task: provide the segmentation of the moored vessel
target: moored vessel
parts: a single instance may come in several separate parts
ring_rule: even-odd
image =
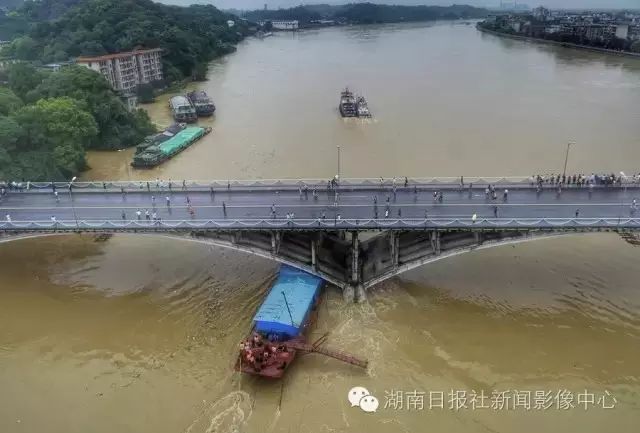
[[[215,112],[216,108],[213,102],[206,92],[202,91],[192,91],[187,94],[187,97],[191,103],[195,108],[197,116],[210,116]]]
[[[136,153],[131,164],[134,168],[149,168],[154,167],[171,158],[180,152],[187,148],[207,134],[211,132],[211,128],[193,127],[186,127],[178,132],[170,138],[159,143],[150,145],[140,152]]]
[[[141,143],[136,146],[136,154],[141,153],[149,147],[155,145],[159,145],[159,144],[168,140],[176,134],[186,128],[187,125],[184,123],[174,123],[161,132],[147,137]]]
[[[178,122],[185,122],[189,123],[197,121],[197,115],[195,107],[191,103],[187,97],[179,95],[181,96],[175,96],[170,99],[169,104],[171,110],[174,118]]]

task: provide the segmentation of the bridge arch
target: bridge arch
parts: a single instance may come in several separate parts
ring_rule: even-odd
[[[545,232],[512,238],[499,239],[482,243],[466,244],[432,255],[424,255],[389,268],[371,278],[362,280],[355,284],[349,280],[348,275],[341,276],[334,273],[325,272],[307,261],[294,258],[257,245],[246,244],[223,239],[197,236],[187,233],[139,232],[123,232],[130,235],[152,236],[166,239],[219,247],[233,250],[271,260],[294,267],[317,276],[345,291],[345,296],[353,296],[353,289],[361,290],[360,297],[364,296],[364,291],[376,285],[410,270],[438,261],[455,257],[464,253],[496,247],[564,236],[581,233]],[[11,234],[0,237],[0,244],[22,240],[55,236],[69,236],[71,232],[28,232],[30,233]],[[105,230],[98,233],[116,234],[124,233],[120,231],[110,232]]]

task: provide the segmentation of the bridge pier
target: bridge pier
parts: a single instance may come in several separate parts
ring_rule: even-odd
[[[352,234],[351,257],[352,257],[351,270],[351,284],[355,285],[359,283],[359,244],[358,233],[354,231]]]
[[[343,299],[345,303],[351,303],[355,302],[355,287],[351,285],[347,284],[345,284],[342,288]]]
[[[364,287],[362,284],[358,284],[355,288],[355,292],[354,301],[357,303],[361,303],[365,301],[366,301],[366,292]]]
[[[432,233],[431,242],[433,252],[434,251],[435,255],[439,255],[441,251],[441,241],[439,232],[435,229]]]

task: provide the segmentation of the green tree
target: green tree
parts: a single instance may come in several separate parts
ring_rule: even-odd
[[[28,36],[24,36],[14,40],[12,43],[12,49],[14,54],[16,58],[23,60],[34,60],[38,58],[37,43],[35,40]]]
[[[132,115],[112,89],[103,76],[96,72],[80,66],[71,66],[51,74],[39,85],[27,94],[26,100],[33,103],[39,99],[66,96],[81,102],[82,107],[92,114],[98,126],[98,132],[97,139],[87,144],[89,149],[120,149],[138,144],[146,136],[152,133],[156,130],[146,115],[138,113]]]
[[[193,80],[198,81],[205,81],[207,78],[207,72],[208,68],[206,63],[197,63],[193,71],[192,78]]]
[[[45,75],[45,74],[39,71],[29,64],[21,62],[10,65],[8,68],[8,80],[9,88],[19,97],[24,101],[27,93],[28,92],[38,86],[42,81]]]
[[[631,51],[636,53],[640,53],[640,40],[638,41],[636,41],[632,44],[631,45],[630,49]]]
[[[9,89],[4,87],[0,87],[0,115],[6,116],[20,108],[23,104],[21,100]]]
[[[96,123],[91,114],[85,111],[80,103],[72,98],[62,97],[39,100],[36,104],[26,106],[16,112],[13,116],[14,120],[20,127],[20,134],[17,141],[16,150],[17,155],[12,155],[14,163],[19,161],[22,177],[32,179],[66,179],[84,169],[86,165],[84,148],[96,137],[98,132]]]
[[[20,127],[13,119],[5,116],[0,116],[0,180],[5,180],[19,178],[15,175],[20,174],[15,170],[11,153],[15,151],[15,145],[21,132]]]
[[[137,88],[138,102],[143,103],[150,103],[155,101],[155,98],[153,86],[147,83],[145,84],[140,84]]]
[[[234,18],[210,5],[194,5],[187,7],[171,6],[148,0],[41,0],[27,3],[22,12],[32,20],[32,28],[28,35],[36,44],[31,56],[46,62],[84,55],[94,55],[132,50],[138,47],[163,48],[164,63],[172,66],[171,71],[165,71],[165,75],[177,80],[192,76],[198,63],[206,63],[222,53],[217,50],[221,43],[236,44],[248,31],[248,24],[239,21],[233,28],[228,28],[226,21]],[[62,1],[65,7],[62,16],[51,6]],[[52,16],[59,17],[56,21],[42,21]],[[67,8],[73,2],[75,7]]]

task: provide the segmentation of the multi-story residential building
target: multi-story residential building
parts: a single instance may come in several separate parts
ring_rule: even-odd
[[[157,48],[148,50],[139,50],[128,52],[91,57],[80,57],[75,60],[77,64],[85,66],[102,74],[111,85],[113,89],[120,92],[125,96],[134,94],[137,86],[141,84],[163,79],[161,56],[162,49]]]

